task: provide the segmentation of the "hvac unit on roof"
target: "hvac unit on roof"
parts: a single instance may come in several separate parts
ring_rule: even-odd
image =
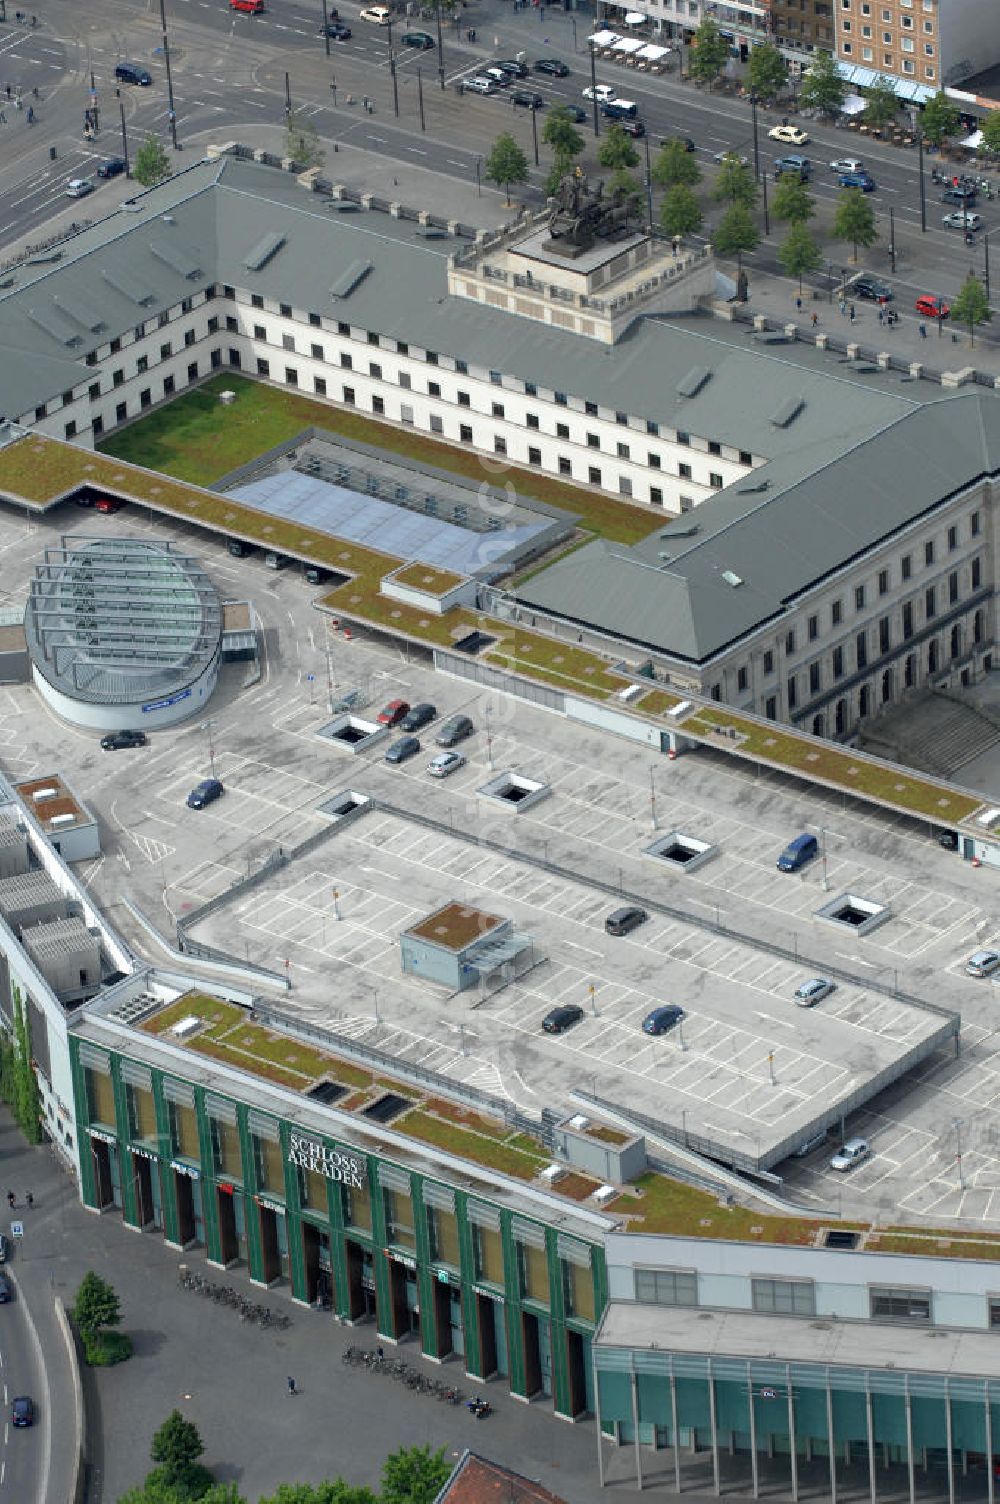
[[[726,570],[722,572],[722,578],[727,584],[733,588],[737,588],[743,584],[743,579],[732,570]]]
[[[32,796],[33,801],[37,803],[57,796],[59,790],[54,786],[48,786],[33,791]]]
[[[72,823],[75,819],[75,814],[68,812],[55,815],[48,822],[51,826]]]

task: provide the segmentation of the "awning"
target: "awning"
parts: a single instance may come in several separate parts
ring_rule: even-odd
[[[645,14],[635,11],[628,11],[624,17],[624,24],[631,27],[645,24],[648,18]]]
[[[588,40],[593,46],[600,47],[608,47],[620,40],[620,35],[609,30],[605,29],[590,36]]]
[[[984,139],[984,135],[982,129],[978,129],[957,144],[964,148],[974,149],[979,147]]]
[[[617,54],[630,55],[639,52],[644,45],[641,39],[635,38],[620,39],[620,40],[614,44],[612,51]]]
[[[841,107],[841,113],[849,116],[853,116],[862,112],[866,106],[866,101],[860,96],[856,94],[851,94],[846,96]]]
[[[652,44],[647,44],[636,54],[637,58],[652,61],[657,61],[665,56],[669,55],[671,48]]]
[[[876,70],[859,65],[839,63],[838,67],[841,75],[846,82],[862,87],[870,87],[880,81],[888,83],[900,100],[912,102],[923,103],[934,96],[936,90],[920,84],[881,74]]]

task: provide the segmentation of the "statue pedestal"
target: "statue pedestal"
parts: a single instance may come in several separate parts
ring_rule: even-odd
[[[584,243],[576,243],[565,238],[555,239],[551,238],[542,242],[540,249],[546,255],[560,258],[567,261],[576,260],[592,250],[594,242],[592,237]]]

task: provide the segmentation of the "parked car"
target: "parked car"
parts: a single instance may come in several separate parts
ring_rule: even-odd
[[[407,732],[413,732],[421,729],[436,718],[437,710],[435,706],[428,702],[421,702],[412,706],[401,722],[401,729]]]
[[[652,1036],[659,1036],[672,1030],[685,1016],[685,1011],[677,1005],[662,1005],[652,1010],[644,1019],[642,1023],[643,1032]]]
[[[420,50],[429,50],[435,46],[435,41],[431,34],[421,31],[413,31],[403,33],[400,40],[402,46],[414,48]]]
[[[951,851],[957,851],[959,846],[959,836],[957,831],[944,829],[937,832],[937,844],[944,849]]]
[[[786,174],[797,175],[801,182],[808,182],[811,178],[812,167],[810,158],[795,154],[790,154],[777,159],[774,168],[774,177],[779,179]]]
[[[0,1275],[0,1303],[9,1303],[12,1299],[12,1288],[9,1281],[5,1275]]]
[[[806,833],[795,837],[781,853],[776,864],[779,871],[790,873],[796,872],[818,855],[819,847],[816,836]]]
[[[545,107],[546,101],[542,95],[532,91],[519,89],[512,92],[511,97],[512,107],[519,107],[534,110],[539,110]]]
[[[230,555],[240,558],[248,556],[254,553],[255,549],[254,545],[239,539],[231,538],[227,542],[227,548]]]
[[[916,299],[915,308],[918,313],[930,318],[941,319],[948,317],[950,310],[950,306],[943,298],[926,294],[922,294]]]
[[[569,104],[560,102],[558,108],[564,111],[567,117],[574,123],[578,124],[585,123],[591,118],[591,114],[580,106],[575,104]]]
[[[117,498],[99,497],[94,504],[97,511],[102,513],[109,514],[117,513],[126,505],[125,501]]]
[[[584,1017],[584,1009],[578,1005],[562,1005],[554,1008],[546,1014],[542,1022],[542,1030],[550,1034],[561,1034],[578,1022]]]
[[[492,79],[482,76],[476,75],[464,81],[462,87],[464,91],[487,95],[497,93],[497,88]]]
[[[836,984],[828,979],[821,977],[814,977],[801,984],[794,993],[794,1000],[799,1007],[811,1007],[832,993],[836,988]]]
[[[100,745],[103,750],[113,750],[130,749],[147,745],[147,738],[144,732],[133,730],[124,729],[105,735],[101,740]]]
[[[219,799],[224,794],[224,787],[221,781],[216,778],[208,778],[201,781],[188,795],[186,801],[187,806],[192,809],[200,810]]]
[[[448,719],[441,727],[435,739],[437,746],[448,748],[452,747],[472,734],[474,728],[471,719],[467,716],[460,714]]]
[[[874,191],[877,186],[876,182],[865,170],[856,172],[844,173],[839,176],[838,183],[841,188],[854,188],[866,193]]]
[[[481,75],[494,83],[498,89],[508,89],[513,81],[510,75],[503,69],[493,63],[489,63],[481,68]]]
[[[614,911],[605,919],[605,929],[608,934],[614,936],[625,936],[648,920],[648,912],[638,906],[625,906]]]
[[[352,30],[347,24],[338,20],[329,22],[326,28],[326,35],[332,40],[338,42],[344,42],[352,38]]]
[[[971,208],[977,201],[977,189],[973,186],[965,184],[953,184],[946,188],[942,195],[942,202],[956,204],[965,208]]]
[[[493,65],[508,74],[512,78],[523,80],[529,76],[529,70],[525,63],[517,59],[499,59]]]
[[[548,76],[562,78],[569,76],[570,70],[568,66],[558,58],[539,58],[533,65],[535,71]]]
[[[264,556],[264,563],[266,567],[272,570],[279,571],[285,569],[293,562],[290,556],[288,556],[275,550],[268,550]]]
[[[863,299],[880,302],[887,302],[892,300],[893,294],[891,287],[881,279],[869,273],[858,273],[847,281],[844,290],[847,295]]]
[[[1000,952],[987,949],[981,949],[972,954],[966,962],[965,970],[967,975],[980,978],[990,976],[1000,968]]]
[[[800,127],[792,124],[780,124],[773,127],[768,133],[770,139],[780,142],[797,146],[803,146],[809,143],[810,138],[808,133]]]
[[[0,1264],[6,1263],[9,1252],[9,1244],[5,1235],[0,1232]]]
[[[868,1141],[860,1137],[854,1137],[847,1140],[837,1151],[830,1161],[830,1168],[839,1171],[845,1171],[852,1168],[870,1157],[872,1151]]]
[[[830,162],[829,166],[832,171],[839,175],[865,171],[863,160],[853,157],[843,157]]]
[[[598,102],[603,102],[611,100],[615,97],[615,90],[612,85],[604,84],[598,84],[594,86],[587,85],[582,91],[582,97],[589,100],[597,99]]]
[[[391,744],[385,752],[384,761],[393,765],[398,765],[419,753],[421,749],[420,741],[416,736],[406,735],[399,738]]]
[[[429,764],[427,770],[430,776],[441,779],[446,777],[465,765],[466,760],[464,756],[456,752],[444,752],[436,755]]]
[[[137,64],[129,62],[120,62],[115,69],[115,79],[120,82],[141,86],[150,86],[152,82],[152,76],[147,69]]]
[[[121,157],[112,157],[100,163],[96,170],[97,176],[102,179],[109,179],[128,172],[128,165],[125,159]]]
[[[607,119],[618,122],[636,119],[638,112],[638,105],[633,101],[617,97],[600,103],[600,112]]]
[[[330,571],[323,567],[313,564],[304,565],[303,572],[304,578],[306,582],[314,585],[326,582],[330,577]]]
[[[379,725],[389,727],[394,727],[401,722],[410,709],[409,703],[402,699],[394,699],[386,704],[378,714],[377,720]]]
[[[28,1396],[20,1396],[13,1399],[12,1404],[12,1423],[14,1427],[29,1427],[33,1425],[34,1419],[34,1407],[33,1400]]]
[[[85,196],[92,192],[94,186],[92,182],[89,178],[73,178],[68,181],[65,191],[65,196],[73,198],[80,198]]]
[[[965,231],[978,231],[982,229],[983,223],[981,215],[977,212],[965,210],[956,210],[945,214],[942,218],[942,225],[947,228],[953,228]]]
[[[379,25],[390,25],[392,18],[392,12],[390,8],[385,6],[364,7],[360,12],[360,19]]]

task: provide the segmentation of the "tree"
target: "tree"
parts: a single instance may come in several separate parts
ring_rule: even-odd
[[[713,248],[717,254],[724,256],[737,255],[738,265],[742,270],[742,255],[755,249],[759,245],[760,235],[748,208],[740,203],[733,203],[721,218],[712,237]]]
[[[286,154],[302,170],[323,165],[324,153],[316,127],[312,120],[299,112],[293,111],[288,115],[286,133]]]
[[[142,1485],[119,1497],[118,1504],[186,1504],[193,1497],[190,1492],[167,1483],[158,1474],[150,1474]],[[214,1483],[198,1497],[198,1504],[247,1504],[234,1483]],[[359,1501],[359,1504],[376,1504],[370,1494],[367,1501]]]
[[[787,275],[797,277],[800,297],[802,292],[802,278],[805,273],[816,270],[822,263],[823,259],[821,249],[804,222],[794,221],[788,234],[778,251],[778,258]]]
[[[175,1409],[154,1435],[151,1447],[151,1459],[159,1465],[147,1477],[146,1486],[164,1484],[174,1489],[181,1499],[201,1499],[214,1483],[211,1473],[197,1461],[204,1451],[204,1445],[196,1426]]]
[[[484,167],[484,175],[487,180],[503,187],[505,191],[507,206],[511,205],[510,186],[524,183],[528,178],[528,164],[526,155],[512,135],[504,131],[496,140],[486,160]]]
[[[727,153],[721,163],[712,192],[713,198],[719,202],[742,203],[749,209],[755,206],[758,194],[758,187],[751,168],[743,163],[737,153]]]
[[[161,181],[169,175],[170,161],[166,151],[159,138],[149,132],[136,153],[133,169],[133,176],[144,187],[150,187]]]
[[[954,135],[960,124],[960,112],[943,90],[939,90],[925,105],[922,112],[921,129],[925,138],[936,146],[940,146],[945,139]]]
[[[73,1317],[81,1333],[94,1333],[103,1327],[115,1327],[121,1323],[120,1302],[112,1286],[93,1271],[88,1271],[78,1288],[72,1312]]]
[[[701,172],[693,153],[689,152],[684,141],[679,138],[673,138],[664,141],[652,165],[651,174],[654,182],[661,187],[668,188],[678,184],[692,187],[701,180]]]
[[[818,109],[823,114],[832,115],[839,112],[846,96],[846,84],[841,74],[837,63],[831,53],[819,51],[813,54],[813,60],[803,79],[799,94],[800,104],[806,108]]]
[[[853,244],[853,260],[857,263],[859,246],[868,248],[878,239],[873,209],[860,189],[847,187],[841,193],[834,220],[834,234],[837,239],[849,241]]]
[[[598,160],[601,166],[610,169],[626,169],[634,167],[639,162],[639,156],[630,138],[619,124],[611,126],[600,143],[598,150]]]
[[[953,321],[968,326],[970,337],[970,344],[974,346],[974,330],[976,325],[991,321],[992,316],[985,290],[977,278],[970,275],[965,281],[957,296],[951,306],[951,314]]]
[[[899,101],[891,81],[883,76],[879,76],[876,80],[866,91],[866,101],[863,117],[865,123],[876,128],[881,128],[887,125],[896,117],[899,107]]]
[[[445,1459],[444,1447],[432,1453],[428,1445],[403,1448],[387,1457],[383,1467],[380,1504],[432,1504],[452,1471],[452,1466]]]
[[[696,232],[701,226],[703,219],[702,211],[695,195],[687,185],[678,182],[669,189],[662,202],[660,212],[661,225],[666,233],[672,236],[680,236]]]
[[[1000,110],[994,110],[987,116],[982,125],[983,135],[983,148],[992,153],[1000,153]]]
[[[805,222],[815,214],[815,202],[807,188],[795,174],[786,173],[781,176],[774,190],[771,205],[771,213],[779,220],[796,224]]]
[[[561,154],[571,159],[584,151],[584,138],[577,129],[566,107],[559,105],[549,112],[542,128],[542,143],[554,151],[557,156]]]
[[[259,1500],[259,1504],[379,1504],[377,1497],[366,1487],[349,1485],[341,1476],[318,1484],[285,1484],[280,1486],[275,1494]]]
[[[692,41],[689,53],[688,72],[695,80],[711,85],[721,73],[729,58],[729,43],[721,36],[716,22],[707,16],[699,26]]]
[[[548,195],[554,195],[558,190],[560,182],[564,177],[573,173],[574,169],[573,157],[560,151],[556,151],[546,182],[546,191]]]
[[[10,1101],[14,1115],[22,1132],[29,1143],[38,1143],[41,1139],[41,1105],[37,1079],[33,1065],[26,999],[20,989],[14,985],[12,989],[13,1013],[13,1037],[11,1045],[11,1056],[8,1068],[11,1091]]]
[[[750,89],[760,100],[769,101],[775,98],[787,84],[787,66],[783,55],[773,43],[765,42],[753,47],[749,55],[748,74]]]
[[[628,212],[638,212],[638,203],[643,191],[642,185],[633,173],[624,168],[618,168],[612,174],[609,185],[612,192],[620,192],[627,201]]]

